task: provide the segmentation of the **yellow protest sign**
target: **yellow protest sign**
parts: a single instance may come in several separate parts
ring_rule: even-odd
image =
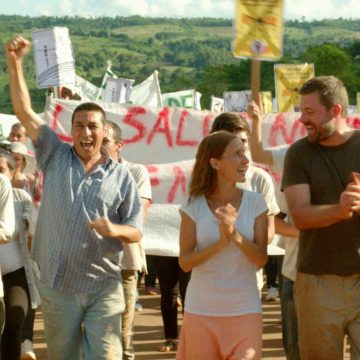
[[[278,109],[276,110],[279,112],[286,112],[299,111],[299,103],[300,101],[299,90],[304,83],[315,76],[314,68],[314,64],[277,64],[274,66],[275,78],[275,86]]]
[[[357,112],[360,113],[360,93],[357,93]]]
[[[234,25],[235,35],[233,43],[233,55],[236,57],[243,57],[270,60],[279,59],[282,55],[283,14],[283,0],[236,0],[236,16]]]
[[[273,111],[272,97],[272,93],[269,91],[262,91],[264,92],[260,92],[261,100],[263,109],[263,113],[272,113]]]

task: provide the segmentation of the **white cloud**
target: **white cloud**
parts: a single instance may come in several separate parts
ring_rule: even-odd
[[[299,19],[304,16],[308,20],[316,19],[333,18],[337,18],[341,17],[346,18],[360,18],[360,13],[359,0],[323,0],[319,1],[313,0],[305,0],[297,1],[289,0],[285,2],[285,19]]]
[[[151,17],[216,17],[233,18],[234,14],[235,0],[121,0],[47,0],[44,4],[43,0],[14,0],[10,1],[3,1],[0,12],[3,14],[13,14],[37,16],[45,14],[50,15],[108,16],[118,16],[139,15]],[[307,19],[340,18],[360,18],[360,11],[359,0],[284,0],[285,6],[285,19],[291,19],[304,17]]]

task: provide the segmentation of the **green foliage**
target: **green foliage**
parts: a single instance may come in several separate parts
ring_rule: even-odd
[[[233,34],[231,19],[200,18],[155,18],[136,16],[110,18],[106,17],[93,18],[69,17],[29,17],[0,15],[1,46],[18,33],[30,39],[32,31],[57,26],[65,26],[69,28],[75,56],[77,73],[99,87],[109,58],[112,62],[112,70],[119,76],[135,79],[135,84],[141,82],[155,70],[159,70],[159,77],[162,93],[194,88],[203,94],[201,99],[203,108],[209,108],[211,95],[222,97],[224,91],[250,89],[250,61],[234,59],[231,52],[231,45]],[[316,74],[332,74],[341,78],[349,90],[351,102],[354,103],[356,92],[360,90],[360,20],[333,20],[309,21],[303,20],[285,21],[284,44],[284,57],[278,62],[285,63],[314,62]],[[33,56],[27,56],[24,66],[35,110],[42,113],[44,104],[44,91],[36,88]],[[0,55],[0,88],[3,95],[0,99],[0,112],[12,112],[9,96],[5,57]],[[270,91],[274,94],[273,62],[262,62],[261,89]]]

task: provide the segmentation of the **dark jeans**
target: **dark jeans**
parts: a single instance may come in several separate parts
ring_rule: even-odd
[[[36,311],[35,309],[29,308],[23,327],[22,338],[22,342],[26,341],[24,340],[30,340],[32,343],[33,341],[33,331],[35,319]]]
[[[156,268],[154,262],[154,256],[152,255],[146,255],[147,268],[148,272],[149,273],[145,274],[145,287],[151,287],[155,288],[157,273]]]
[[[266,279],[267,287],[279,288],[279,292],[280,291],[281,285],[281,280],[282,276],[281,274],[282,264],[284,256],[282,255],[271,255],[268,257],[268,261],[265,267]]]
[[[286,355],[287,360],[300,360],[300,354],[298,342],[298,326],[294,300],[293,293],[294,281],[291,280],[284,276],[282,278],[282,290],[280,294],[281,300],[281,307],[282,329],[283,344]]]
[[[1,342],[1,360],[12,360],[20,358],[22,337],[23,325],[29,308],[31,308],[29,291],[24,269],[22,268],[3,276],[5,310],[5,325]]]
[[[178,335],[177,314],[178,311],[177,306],[178,289],[177,284],[179,284],[180,295],[184,309],[186,288],[190,278],[191,272],[185,273],[180,267],[178,261],[178,257],[162,256],[154,256],[154,262],[157,272],[159,281],[161,297],[161,311],[164,327],[165,339],[177,339]]]
[[[1,337],[3,330],[5,322],[5,306],[4,301],[2,297],[0,297],[0,347],[1,345]]]

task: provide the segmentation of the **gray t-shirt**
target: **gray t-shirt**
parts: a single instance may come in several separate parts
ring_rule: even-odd
[[[339,146],[327,146],[311,143],[305,138],[298,141],[291,146],[286,156],[282,184],[282,189],[297,184],[308,184],[310,187],[311,205],[335,204],[339,202],[340,195],[351,179],[351,171],[360,172],[360,131],[355,131],[349,140]],[[298,267],[299,272],[314,274],[332,274],[344,276],[360,273],[360,257],[359,253],[360,243],[360,217],[357,213],[350,220],[344,220],[323,228],[307,229],[300,232],[299,244]]]

